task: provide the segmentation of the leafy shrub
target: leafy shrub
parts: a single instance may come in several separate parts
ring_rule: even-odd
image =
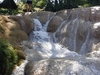
[[[0,39],[0,75],[11,75],[13,69],[15,64],[17,63],[17,57],[18,59],[17,54],[16,52],[10,44],[6,41]]]

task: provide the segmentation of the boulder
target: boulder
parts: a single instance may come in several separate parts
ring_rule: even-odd
[[[58,16],[54,16],[49,23],[47,29],[48,32],[55,32],[59,26],[60,26],[63,21],[63,19],[62,18]]]
[[[26,40],[28,40],[28,34],[27,36],[26,32],[24,32],[21,28],[20,23],[19,25],[18,21],[14,21],[16,20],[9,18],[12,16],[8,15],[0,15],[0,38],[7,40],[9,40],[12,45],[18,45],[21,41]]]
[[[95,29],[94,29],[93,33],[93,37],[96,39],[100,39],[100,27],[99,27]]]
[[[18,44],[16,43],[20,44],[20,42],[24,40],[28,40],[28,36],[27,35],[24,31],[20,30],[16,30],[14,31],[10,31],[9,35],[9,39],[11,42],[11,44]]]
[[[53,12],[43,11],[39,12],[37,12],[30,14],[31,18],[35,18],[39,20],[42,24],[44,24],[55,14]]]
[[[65,20],[66,20],[69,13],[69,11],[67,10],[61,10],[57,12],[56,15],[56,16],[60,16],[61,17]]]
[[[25,15],[27,16],[10,16],[9,18],[14,20],[20,24],[22,30],[26,32],[28,34],[33,31],[34,27],[32,20],[29,16]]]
[[[21,28],[18,22],[12,20],[10,21],[5,23],[5,26],[10,30],[21,30]]]

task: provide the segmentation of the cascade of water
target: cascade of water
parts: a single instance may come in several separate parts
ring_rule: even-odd
[[[50,37],[46,31],[49,21],[43,26],[42,25],[38,19],[33,19],[35,27],[34,31],[29,35],[30,41],[24,42],[23,43],[24,47],[26,47],[25,52],[27,54],[27,58],[23,64],[15,71],[14,71],[12,75],[24,75],[24,72],[25,74],[26,75],[99,75],[100,73],[100,60],[97,58],[95,59],[81,55],[75,52],[73,52],[76,51],[76,38],[78,30],[77,32],[77,30],[79,26],[78,18],[77,18],[72,21],[68,22],[67,21],[62,22],[62,23],[55,33],[53,35],[55,36],[53,36],[56,41],[56,43],[54,42],[50,42]],[[69,25],[70,30],[68,30],[72,33],[69,36],[68,42],[71,42],[72,48],[73,46],[74,50],[75,51],[70,51],[66,48],[58,43],[57,42],[56,35],[59,31],[61,28],[62,32],[66,31],[66,30]],[[84,50],[82,49],[86,49],[86,45],[88,44],[89,34],[90,36],[90,30],[87,34],[86,39],[81,48],[80,53],[83,53]],[[69,15],[67,18],[68,19],[71,14],[71,11]],[[67,22],[67,24],[68,25],[64,26],[65,25],[63,24]],[[24,66],[25,67],[25,73],[24,71]],[[71,24],[73,27],[70,26]],[[77,26],[75,25],[76,23],[77,25]],[[26,64],[26,68],[25,66]]]
[[[49,37],[47,32],[45,30],[45,26],[46,28],[45,24],[43,29],[43,27],[39,20],[37,19],[33,19],[34,23],[35,27],[34,25],[34,30],[29,36],[30,40],[33,41],[49,41],[50,37]],[[48,23],[47,21],[46,26]]]
[[[29,36],[30,40],[33,41],[50,41],[50,37],[46,31],[47,29],[48,24],[52,18],[53,18],[56,13],[54,13],[54,15],[47,21],[45,25],[42,25],[38,19],[33,18],[33,20],[35,27],[34,25],[34,30]]]
[[[34,47],[35,50],[36,50],[40,48],[39,53],[41,53],[42,57],[47,56],[47,57],[64,57],[68,55],[69,50],[67,50],[67,48],[63,48],[64,47],[57,43],[50,42],[50,37],[47,32],[45,31],[45,28],[42,28],[42,26],[39,20],[36,20],[36,22],[33,23],[37,23],[35,24],[36,26],[35,28],[36,30],[32,32],[32,36],[29,37],[32,38],[31,41],[34,41],[34,42],[39,42],[40,46],[38,47],[37,45],[36,48]],[[47,26],[44,26],[44,27],[47,27]],[[44,46],[47,46],[47,47],[44,47]],[[41,27],[39,28],[40,25]],[[48,24],[46,23],[46,25]],[[38,23],[39,25],[37,25]],[[49,50],[48,48],[50,48]],[[48,56],[49,54],[50,56]],[[38,31],[37,30],[38,29]],[[32,36],[34,36],[32,37]],[[48,54],[46,55],[46,54]],[[43,56],[43,55],[45,55]],[[50,19],[51,20],[51,19]],[[41,29],[42,28],[42,29]],[[48,47],[48,48],[47,47]]]
[[[77,39],[77,31],[79,26],[79,19],[77,18],[69,22],[64,21],[61,25],[60,28],[63,25],[63,28],[60,29],[59,31],[57,31],[54,33],[54,37],[55,37],[55,35],[59,35],[59,37],[55,38],[56,42],[59,42],[60,39],[62,39],[62,36],[64,35],[67,40],[67,41],[71,48],[72,47],[73,49],[70,50],[76,51],[76,43],[77,42],[76,39]],[[68,35],[66,33],[68,33]],[[64,23],[66,23],[64,24]],[[62,35],[62,34],[64,34]],[[57,39],[57,38],[59,38]],[[66,36],[65,36],[66,35]],[[68,37],[67,36],[68,36]],[[64,37],[63,37],[64,38]],[[67,38],[66,37],[67,37]]]
[[[72,26],[73,36],[74,34],[73,43],[73,48],[75,52],[76,50],[76,39],[77,33],[77,29],[79,25],[78,18],[76,18],[73,23],[77,22],[76,28],[75,26]],[[75,25],[75,24],[74,23],[74,25]],[[74,31],[73,32],[73,30],[74,30]]]
[[[66,21],[68,21],[69,18],[72,13],[72,11],[71,11],[68,16],[66,20],[61,23],[61,24],[55,32],[56,33],[53,33],[54,42],[57,42],[57,38],[55,36],[57,32],[61,29]]]
[[[89,39],[90,35],[90,31],[89,31],[86,37],[86,39],[81,48],[80,52],[78,53],[83,54],[85,54],[89,52],[85,50],[88,50],[86,49]]]
[[[37,50],[37,49],[41,50],[39,52],[41,56],[42,54],[42,58],[43,57],[49,58],[54,56],[54,54],[56,58],[58,56],[56,55],[52,52],[52,42],[51,44],[49,40],[50,40],[50,37],[46,31],[47,29],[48,24],[50,21],[54,16],[56,13],[54,13],[54,14],[50,19],[50,20],[49,19],[43,27],[42,25],[38,19],[33,18],[33,22],[35,26],[34,27],[34,31],[29,35],[30,41],[37,42],[41,45],[37,46],[36,46],[33,48]],[[26,51],[27,57],[25,61],[24,61],[22,65],[18,67],[17,65],[17,68],[13,71],[12,75],[24,75],[24,68],[25,66],[28,62],[28,60],[32,60],[31,57],[35,57],[33,56],[36,55],[37,54],[33,54],[36,52],[31,52],[30,50],[30,54],[28,50],[28,52],[29,53],[28,55]],[[55,47],[56,50],[57,47],[56,46],[59,46],[55,44],[56,49]],[[62,52],[62,55],[66,53]],[[35,56],[36,57],[36,61],[38,57],[37,55],[37,57]],[[41,46],[41,49],[38,48]],[[49,51],[50,49],[51,51]],[[59,54],[58,55],[59,57]],[[35,58],[34,59],[35,61]]]
[[[43,31],[45,31],[46,33],[48,25],[51,20],[56,14],[56,11],[53,15],[52,17],[51,15],[51,17],[46,23],[43,27]]]
[[[42,25],[38,19],[33,19],[33,21],[35,25],[34,26],[34,30],[37,31],[41,31],[42,27]]]

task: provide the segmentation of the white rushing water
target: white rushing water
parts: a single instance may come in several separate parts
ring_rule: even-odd
[[[100,75],[100,66],[99,62],[100,64],[99,56],[92,55],[96,53],[96,52],[88,54],[86,55],[90,57],[87,57],[83,55],[77,54],[79,53],[74,52],[76,49],[76,38],[74,38],[74,44],[73,48],[75,48],[74,51],[67,50],[69,49],[63,46],[58,43],[54,43],[51,39],[51,38],[48,32],[46,32],[46,31],[49,21],[44,25],[42,25],[38,19],[33,19],[33,21],[35,25],[35,30],[31,32],[29,36],[30,40],[31,41],[23,41],[22,44],[25,48],[25,53],[27,56],[26,61],[25,59],[24,63],[19,66],[17,66],[17,68],[13,71],[12,75]],[[29,73],[30,70],[31,72],[31,69],[28,70],[25,66],[28,62],[31,66],[32,68],[32,74]],[[77,28],[79,25],[78,21],[77,23],[78,25],[75,29],[74,36],[76,36],[77,30]],[[82,49],[86,46],[87,42],[87,41],[85,41],[82,47]],[[89,36],[87,36],[86,39],[87,40],[89,39]],[[34,63],[32,64],[33,63],[30,64],[30,61]],[[77,21],[78,20],[76,18],[75,21]],[[84,50],[81,50],[81,54],[82,52]],[[100,55],[100,51],[99,54],[96,55]],[[90,35],[89,32],[88,35]],[[55,36],[55,33],[54,34]],[[55,39],[56,41],[56,38]],[[35,67],[32,67],[33,66]]]
[[[3,1],[4,0],[0,0],[0,5]]]

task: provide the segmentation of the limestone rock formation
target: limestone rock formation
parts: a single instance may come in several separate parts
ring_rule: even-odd
[[[0,15],[0,38],[5,39],[10,41],[12,45],[18,45],[21,41],[26,40],[28,40],[28,36],[21,28],[20,24],[16,21],[12,20],[14,19],[9,19],[10,16],[8,15]]]
[[[58,16],[54,16],[49,23],[47,29],[48,32],[55,32],[59,26],[60,26],[63,21],[63,19],[62,18]]]
[[[29,16],[10,16],[9,18],[14,20],[14,21],[18,22],[22,30],[28,34],[33,31],[34,27],[32,20]]]
[[[93,38],[93,42],[97,43],[100,41],[98,40],[100,36],[99,37],[99,32],[100,26],[99,28],[100,15],[100,11],[99,13],[100,8],[98,7],[90,7],[86,8],[79,8],[75,9],[63,10],[56,12],[52,13],[54,12],[43,11],[39,12],[32,12],[31,14],[27,15],[18,16],[8,15],[0,15],[0,33],[1,37],[0,35],[1,39],[2,37],[7,38],[10,40],[14,41],[12,42],[19,42],[23,40],[28,40],[28,36],[34,29],[34,23],[33,18],[34,18],[38,19],[41,23],[43,25],[47,23],[48,21],[48,25],[47,30],[49,32],[56,32],[55,34],[55,38],[59,39],[55,41],[60,42],[65,46],[66,46],[70,47],[68,48],[72,50],[79,51],[82,47],[84,42],[86,41],[87,37],[85,36],[90,35],[92,36],[88,36]],[[91,52],[90,46],[91,48],[92,42],[91,44],[87,44],[89,45],[87,49],[90,49]],[[98,25],[98,27],[96,28],[93,27],[96,26]],[[15,40],[16,39],[17,40],[15,41],[12,40]],[[91,32],[90,33],[90,34],[87,33]],[[17,37],[15,38],[15,35]],[[77,43],[77,44],[75,43],[76,41]],[[91,42],[90,40],[89,42]],[[14,34],[15,33],[17,34]]]
[[[53,12],[43,11],[39,12],[35,12],[31,14],[30,15],[31,18],[35,18],[39,20],[42,24],[44,24],[55,14]]]
[[[55,13],[48,12],[44,11],[42,12],[38,12],[32,13],[28,15],[18,16],[14,16],[12,19],[17,22],[18,22],[21,28],[21,31],[18,26],[17,29],[19,29],[19,30],[12,32],[10,31],[14,29],[10,27],[7,27],[9,28],[3,26],[0,30],[1,30],[0,33],[1,35],[5,35],[1,33],[5,33],[6,36],[9,36],[7,33],[8,32],[10,33],[10,37],[11,36],[13,36],[17,37],[15,42],[20,42],[20,40],[19,39],[24,37],[24,36],[28,38],[27,34],[30,34],[31,31],[34,30],[34,23],[33,19],[34,18],[38,19],[42,24],[42,25],[47,23],[48,19],[49,20],[47,30],[49,33],[52,39],[52,43],[49,44],[44,42],[37,42],[37,40],[34,42],[27,41],[24,46],[26,48],[25,53],[27,54],[29,63],[26,65],[25,70],[25,75],[57,75],[61,74],[62,75],[66,74],[71,75],[76,74],[91,75],[91,74],[95,75],[100,74],[100,51],[100,7],[95,6],[97,7],[79,8],[66,10],[62,10]],[[57,56],[58,60],[57,58],[53,56],[59,54],[63,53],[66,54],[65,58]],[[60,49],[60,47],[55,45],[55,41],[58,44],[64,45],[62,46],[64,47],[60,46],[64,49]],[[1,16],[0,18],[0,22],[5,23],[5,20],[6,20],[8,23],[9,19],[6,19],[2,21]],[[21,32],[22,29],[25,33],[25,35],[22,31]],[[67,50],[68,47],[68,53],[66,55]],[[13,34],[15,33],[19,35],[17,35]],[[31,38],[34,38],[34,35],[32,35],[33,37]],[[44,49],[44,45],[45,47],[47,49]],[[17,36],[20,35],[21,35],[21,37]],[[32,21],[30,24],[30,20]],[[27,22],[28,20],[29,22],[28,24]],[[27,25],[29,24],[29,28]],[[14,39],[14,40],[16,39],[12,38],[10,39]],[[51,38],[50,40],[49,42],[51,42]],[[34,31],[31,33],[33,34]],[[62,52],[59,51],[62,50]],[[74,54],[71,53],[74,52]],[[66,52],[63,51],[65,50]],[[54,55],[53,53],[54,50]],[[58,66],[61,65],[63,66]],[[12,40],[11,42],[13,42]],[[54,41],[54,45],[53,43]],[[50,45],[50,49],[49,47]],[[66,46],[67,48],[65,48]],[[56,49],[57,47],[57,51]],[[98,53],[99,51],[99,55]],[[95,57],[93,58],[91,57]],[[21,40],[22,42],[22,39]],[[60,52],[57,52],[58,51]],[[96,52],[93,52],[94,51]],[[89,53],[91,54],[88,54]],[[55,58],[52,58],[53,57]],[[96,60],[95,58],[96,57]]]
[[[85,54],[92,51],[94,49],[94,45],[98,44],[100,41],[99,39],[100,35],[99,36],[100,30],[99,31],[100,27],[100,7],[96,6],[95,7],[81,8],[72,9],[68,10],[62,10],[57,12],[57,16],[62,16],[62,17],[64,20],[61,26],[57,27],[60,29],[58,30],[57,30],[54,37],[56,37],[57,41],[56,39],[56,42],[59,42],[65,46],[68,47],[69,50],[79,52],[77,53]],[[65,18],[66,16],[66,20]],[[99,48],[98,49],[99,51]]]

